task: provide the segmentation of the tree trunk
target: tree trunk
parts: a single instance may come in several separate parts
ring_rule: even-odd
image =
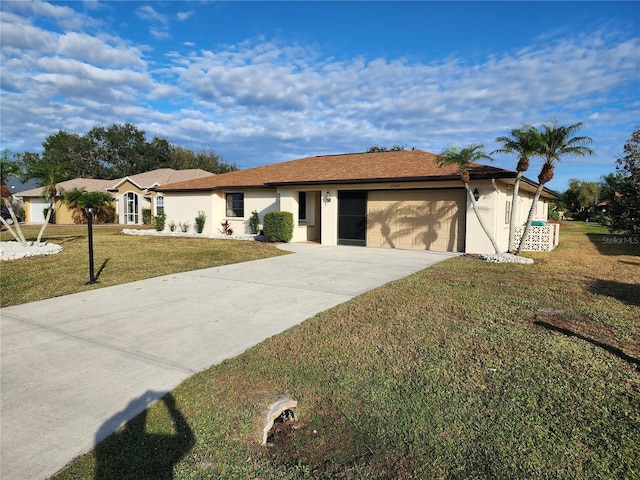
[[[43,234],[51,218],[52,212],[54,208],[54,203],[50,202],[45,221],[41,228],[39,232],[36,240],[36,244],[39,244],[41,240]]]
[[[508,246],[508,251],[512,252],[514,248],[515,223],[518,209],[519,193],[519,186],[522,174],[519,170],[515,180],[512,197],[512,203],[510,215],[509,233]]]
[[[7,230],[16,241],[24,246],[21,239],[19,237],[16,233],[3,217],[0,217],[0,222]]]
[[[542,168],[541,172],[538,178],[540,184],[545,184],[552,180],[554,175],[554,168],[555,168],[553,164],[545,163]]]
[[[23,246],[27,246],[27,242],[24,236],[14,211],[11,203],[8,197],[3,197],[2,199],[5,205],[9,212],[14,223],[15,233],[13,230],[7,223],[3,218],[1,223],[6,226],[11,235]]]
[[[529,162],[530,163],[528,158],[524,156],[523,156],[519,159],[516,170],[520,174],[528,170],[529,166]]]
[[[544,183],[540,183],[536,191],[528,216],[523,234],[520,241],[519,246],[516,252],[516,255],[520,255],[521,253],[529,233],[530,228],[538,200],[544,187]]]
[[[465,183],[465,188],[471,201],[474,212],[483,230],[492,243],[494,250],[496,254],[500,253],[499,248],[495,240],[489,231],[483,220],[482,220],[476,207],[476,202],[472,192],[469,187],[468,183]]]

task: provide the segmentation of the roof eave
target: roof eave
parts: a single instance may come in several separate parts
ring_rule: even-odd
[[[557,199],[559,199],[560,195],[556,192],[546,187],[543,187],[542,191],[550,197]],[[524,176],[520,178],[522,182],[527,184],[537,189],[539,185],[540,184]]]
[[[349,179],[326,179],[298,181],[276,182],[268,182],[264,185],[271,186],[315,185],[361,184],[370,183],[403,183],[433,181],[445,181],[460,180],[459,174],[448,174],[450,175],[426,176],[394,177],[359,178]],[[515,177],[515,173],[507,172],[494,173],[471,174],[471,179],[485,179],[510,178]]]
[[[165,189],[161,187],[151,188],[150,191],[163,192],[182,192],[205,191],[210,191],[210,192],[222,190],[246,190],[265,189],[276,188],[270,184],[258,184],[256,185],[221,185],[202,187],[191,187],[173,188]]]

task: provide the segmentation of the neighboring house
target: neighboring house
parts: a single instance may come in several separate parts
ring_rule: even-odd
[[[18,194],[26,190],[34,188],[37,186],[37,179],[31,179],[24,182],[14,176],[11,175],[7,177],[6,184],[12,196],[10,201],[15,212],[19,219],[22,219],[22,215],[21,211],[24,207],[24,203]]]
[[[83,188],[90,192],[95,191],[106,191],[109,186],[113,185],[114,180],[89,179],[85,178],[77,178],[57,183],[56,187],[58,192],[58,198],[54,204],[55,218],[56,224],[74,224],[73,211],[69,209],[67,205],[64,204],[58,199],[62,192],[72,190],[75,188],[81,189]],[[26,223],[44,223],[46,215],[46,210],[49,206],[49,202],[42,198],[43,188],[40,187],[20,192],[17,196],[22,199],[24,203],[25,219]]]
[[[127,224],[142,225],[142,209],[151,207],[153,216],[163,209],[162,197],[149,189],[168,183],[173,183],[191,179],[205,178],[215,174],[199,169],[177,170],[163,168],[113,180],[78,178],[57,183],[58,194],[76,188],[88,191],[102,191],[110,193],[113,197],[117,217],[119,224]],[[17,196],[23,199],[26,217],[26,221],[30,223],[43,223],[45,219],[45,211],[49,203],[42,199],[42,187],[20,192]],[[73,212],[58,199],[55,204],[56,224],[74,224]]]
[[[199,210],[207,215],[204,233],[220,233],[222,222],[228,220],[235,233],[249,233],[249,219],[253,211],[257,211],[262,222],[265,213],[278,210],[292,212],[294,219],[294,242],[314,241],[326,245],[354,245],[477,253],[493,253],[491,243],[480,227],[455,166],[438,167],[435,162],[436,155],[419,150],[316,156],[172,184],[166,184],[153,189],[163,195],[167,223],[192,222]],[[517,172],[474,163],[469,170],[471,175],[470,188],[477,189],[480,214],[494,234],[501,249],[507,250],[512,188]],[[524,178],[520,186],[519,223],[525,222],[537,184]],[[536,208],[536,219],[547,220],[547,200],[557,197],[552,191],[545,189]]]
[[[121,179],[111,181],[112,186],[106,190],[114,195],[119,223],[129,225],[142,225],[142,210],[150,207],[154,216],[164,210],[162,195],[152,191],[153,188],[168,184],[204,178],[215,176],[210,172],[199,169],[176,170],[168,168],[164,168],[125,177]]]

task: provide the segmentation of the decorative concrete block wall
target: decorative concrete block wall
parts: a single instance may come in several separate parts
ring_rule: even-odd
[[[523,251],[552,251],[559,243],[559,224],[549,224],[542,226],[536,226],[532,225],[529,230],[529,234],[524,246]],[[519,245],[520,240],[524,231],[524,226],[515,228],[514,234],[515,246]]]

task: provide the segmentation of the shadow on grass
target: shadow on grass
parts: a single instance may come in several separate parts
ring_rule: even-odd
[[[600,234],[590,233],[586,236],[598,250],[601,255],[625,255],[640,256],[640,235],[622,234]]]
[[[640,305],[640,284],[630,284],[613,281],[598,279],[593,279],[590,287],[590,291],[595,294],[608,296],[621,301],[629,305]]]
[[[558,326],[548,322],[540,320],[535,320],[534,324],[541,327],[570,337],[574,337],[585,341],[605,350],[613,355],[630,364],[635,366],[637,370],[640,369],[640,360],[627,354],[619,348],[598,341],[592,338],[583,335],[566,328]]]
[[[96,466],[94,480],[130,479],[143,480],[172,480],[174,466],[195,445],[195,436],[182,414],[176,407],[175,400],[171,393],[162,396],[163,392],[148,391],[143,395],[131,401],[124,410],[115,415],[102,425],[95,438],[98,443],[95,449]],[[146,432],[147,407],[160,397],[170,415],[175,434],[150,433]],[[128,422],[119,430],[115,431],[124,421]],[[131,421],[127,420],[135,416]]]
[[[98,280],[103,271],[110,260],[110,258],[107,258],[102,264],[98,270],[95,276],[96,281]]]

